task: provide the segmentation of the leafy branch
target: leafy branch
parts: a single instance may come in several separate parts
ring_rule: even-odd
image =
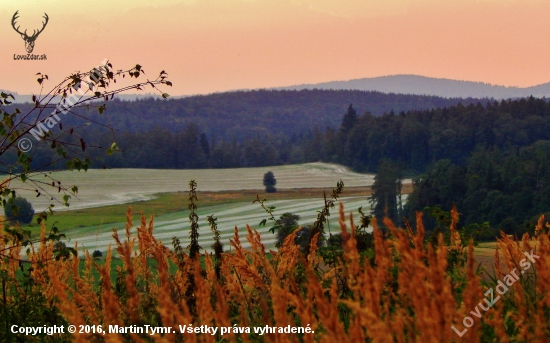
[[[223,244],[221,241],[220,233],[217,227],[217,218],[213,216],[213,215],[207,216],[207,222],[209,223],[211,230],[214,234],[214,243],[212,246],[215,256],[215,272],[218,279],[221,277],[222,258],[223,248]]]
[[[337,187],[333,189],[331,198],[327,200],[326,192],[324,192],[324,206],[321,211],[318,211],[318,215],[316,220],[313,225],[311,233],[310,242],[314,235],[318,233],[323,234],[325,225],[328,221],[328,217],[330,216],[330,209],[335,208],[335,203],[338,199],[341,193],[343,192],[344,184],[342,180],[337,181]]]
[[[267,223],[267,221],[271,221],[275,224],[268,231],[274,234],[275,234],[276,231],[282,227],[282,224],[276,219],[275,218],[273,214],[276,207],[274,206],[266,206],[267,199],[260,199],[258,194],[253,202],[253,204],[257,202],[258,202],[263,210],[267,213],[269,217],[262,220],[259,224],[259,226],[265,226]]]
[[[65,169],[72,170],[87,170],[92,163],[85,154],[86,149],[90,148],[81,136],[79,143],[61,138],[65,135],[72,135],[76,132],[74,127],[64,126],[58,114],[69,114],[87,120],[91,120],[74,109],[95,107],[101,115],[106,109],[106,104],[97,104],[98,100],[108,101],[113,99],[115,95],[131,89],[142,90],[146,87],[151,87],[166,99],[169,95],[160,91],[159,85],[172,86],[165,71],[161,71],[158,77],[115,89],[111,89],[116,82],[127,77],[137,79],[142,75],[146,75],[141,65],[137,64],[131,69],[114,71],[111,62],[105,61],[102,65],[87,72],[77,72],[65,78],[49,91],[44,94],[44,85],[49,79],[48,75],[37,73],[37,81],[41,87],[39,95],[32,95],[33,107],[24,113],[18,108],[9,111],[6,106],[11,105],[15,99],[13,95],[0,91],[0,157],[10,151],[16,150],[17,159],[14,166],[6,165],[6,162],[0,162],[0,173],[8,175],[3,182],[4,186],[17,179],[23,183],[32,184],[31,188],[19,188],[35,191],[38,197],[47,194],[53,201],[55,197],[43,189],[50,184],[38,180],[37,176],[44,174],[44,169],[48,168],[60,160],[68,160]],[[40,139],[50,143],[50,148],[60,156],[58,160],[36,167],[30,166],[34,158],[28,153],[18,149],[18,143],[23,137],[32,133],[36,135],[38,130]],[[53,186],[64,194],[63,204],[67,206],[69,197],[76,194],[73,187],[62,187],[58,184]],[[115,152],[118,148],[114,142],[106,151],[108,155]],[[15,188],[4,187],[9,191],[1,193],[0,197],[4,197]],[[54,134],[51,130],[55,125],[59,126],[59,134]]]
[[[196,193],[196,188],[197,184],[193,179],[189,183],[190,191],[189,189],[188,205],[188,209],[191,211],[189,215],[190,229],[189,237],[190,239],[190,243],[187,248],[191,251],[189,252],[191,259],[195,259],[200,252],[201,247],[198,242],[199,234],[199,227],[198,220],[199,218],[196,212],[197,208],[196,202],[198,199]]]

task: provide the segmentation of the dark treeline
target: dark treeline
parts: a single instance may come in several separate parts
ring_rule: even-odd
[[[513,101],[489,102],[484,106],[480,103],[466,106],[460,104],[447,108],[440,108],[431,110],[402,112],[396,115],[392,113],[376,117],[368,113],[358,117],[352,107],[344,117],[340,130],[326,132],[327,139],[324,148],[324,160],[342,163],[360,171],[375,172],[380,159],[388,158],[401,163],[408,172],[423,172],[431,164],[441,159],[448,159],[455,164],[464,166],[474,150],[493,149],[506,150],[528,146],[540,140],[550,139],[550,105],[544,100],[532,98]]]
[[[544,100],[530,98],[464,106],[460,104],[448,108],[420,111],[410,111],[376,117],[368,113],[358,116],[351,106],[344,117],[339,129],[325,131],[322,160],[341,163],[360,171],[377,172],[381,161],[392,162],[395,175],[426,173],[414,180],[414,189],[402,213],[394,216],[397,221],[401,215],[414,221],[414,213],[430,207],[428,212],[438,219],[455,204],[461,213],[461,224],[466,226],[484,222],[494,229],[500,229],[510,234],[519,234],[533,229],[536,219],[542,214],[550,211],[550,123],[550,104]],[[427,226],[432,229],[438,225],[434,218]]]
[[[461,101],[465,103],[476,103],[479,99],[449,99],[432,96],[409,95],[349,90],[313,90],[291,91],[256,90],[231,92],[164,100],[150,98],[136,101],[119,101],[115,99],[106,103],[107,110],[101,115],[93,107],[86,111],[82,109],[74,110],[77,114],[87,117],[91,123],[102,123],[117,131],[132,133],[141,133],[149,131],[155,127],[169,130],[174,133],[184,130],[189,124],[194,123],[209,139],[224,140],[236,139],[240,141],[252,136],[281,133],[286,136],[301,134],[315,127],[324,128],[328,127],[337,128],[340,124],[345,107],[352,102],[358,111],[369,111],[377,116],[390,111],[415,110],[452,106]],[[78,116],[62,115],[60,120],[68,126],[81,124]],[[32,108],[30,104],[17,105],[23,113]],[[50,114],[46,110],[42,116]]]
[[[533,233],[534,227],[540,215],[546,214],[546,218],[550,218],[550,145],[550,140],[541,140],[521,148],[513,147],[501,150],[496,147],[476,150],[470,157],[465,165],[457,165],[446,159],[437,161],[426,174],[414,180],[414,190],[405,206],[404,215],[413,220],[415,211],[421,211],[427,207],[433,208],[437,206],[443,211],[449,211],[455,203],[461,214],[461,225],[472,225],[487,222],[491,228],[501,230],[508,234],[515,234],[520,237],[525,232]],[[432,228],[437,225],[436,220],[432,218],[428,226]],[[491,232],[493,237],[499,233],[495,230]],[[439,210],[434,214],[442,214]]]
[[[430,165],[441,159],[449,159],[451,163],[464,166],[473,152],[482,149],[495,149],[504,153],[529,146],[540,140],[550,139],[550,105],[542,99],[529,98],[520,100],[458,105],[435,109],[392,112],[377,116],[367,112],[361,115],[350,105],[346,112],[340,109],[340,122],[336,127],[311,125],[309,130],[293,133],[277,130],[270,132],[241,135],[232,135],[226,139],[216,135],[209,135],[205,126],[192,122],[185,124],[179,129],[153,125],[142,130],[118,132],[115,126],[106,127],[94,124],[80,127],[75,131],[75,135],[64,134],[58,141],[73,142],[76,150],[80,145],[79,140],[82,136],[88,147],[98,146],[107,147],[115,140],[122,151],[102,160],[96,167],[189,168],[215,168],[260,166],[317,161],[340,163],[362,172],[376,172],[380,160],[384,158],[399,162],[404,172],[409,175],[425,172]],[[37,168],[56,154],[47,147],[40,143],[32,153],[33,163]],[[105,154],[89,148],[85,153],[96,159]],[[56,128],[52,128],[53,137],[62,132]]]
[[[233,139],[225,140],[209,139],[205,133],[200,131],[197,125],[191,123],[182,130],[174,133],[169,130],[156,127],[143,134],[137,133],[124,133],[116,136],[117,143],[121,148],[120,152],[104,158],[102,162],[106,167],[159,168],[194,169],[203,168],[227,168],[268,166],[303,162],[299,144],[304,138],[300,136],[289,137],[282,134],[276,135],[270,134],[249,136],[243,140]],[[108,137],[104,137],[103,145],[108,143]]]
[[[64,134],[58,141],[73,142],[78,149],[81,136],[89,147],[98,146],[107,147],[115,140],[122,151],[104,159],[97,167],[190,168],[215,168],[260,166],[317,161],[340,163],[362,172],[376,172],[380,159],[385,158],[399,163],[406,174],[412,175],[427,171],[429,166],[441,159],[449,159],[452,164],[465,166],[472,153],[481,149],[495,149],[504,153],[529,146],[540,140],[550,139],[550,106],[545,100],[529,98],[519,100],[471,104],[424,110],[415,110],[396,113],[392,112],[377,116],[367,112],[361,115],[350,105],[346,112],[340,109],[340,122],[336,127],[311,125],[309,130],[296,133],[278,130],[271,132],[232,135],[228,138],[208,134],[205,124],[190,122],[177,129],[153,125],[140,131],[130,131],[119,132],[114,126],[87,125],[77,128],[74,135]],[[47,153],[48,147],[40,143],[32,153],[33,163],[37,167],[56,152]],[[85,153],[97,159],[104,154],[89,148]],[[56,127],[51,130],[53,137],[62,132]],[[235,122],[231,127],[240,126]],[[68,120],[61,123],[67,126]]]
[[[54,138],[58,147],[61,141],[65,148],[91,160],[93,168],[148,168],[171,169],[230,168],[267,166],[315,161],[320,160],[312,156],[305,158],[303,153],[304,147],[308,146],[308,134],[286,136],[285,134],[258,134],[239,139],[219,140],[215,137],[211,139],[193,123],[176,132],[158,127],[140,133],[116,132],[94,125],[80,127],[71,134],[51,129],[52,135],[37,143],[31,135],[27,136],[35,145],[29,153],[31,160],[31,169],[56,169],[63,168],[66,161],[57,154],[57,149],[51,149]],[[7,151],[2,157],[2,164],[6,171],[18,160],[15,151]],[[105,154],[105,149],[109,148],[115,141],[119,150],[109,156]],[[81,138],[86,144],[83,152]]]
[[[60,114],[61,122],[50,131],[57,141],[74,144],[74,150],[79,150],[81,137],[89,148],[85,153],[95,161],[93,167],[189,168],[215,168],[261,166],[314,161],[326,158],[319,144],[326,145],[324,131],[339,128],[346,104],[352,102],[357,110],[368,109],[377,116],[393,110],[410,109],[423,109],[450,106],[462,101],[475,103],[477,99],[445,99],[439,97],[345,90],[313,90],[291,91],[259,90],[231,92],[167,100],[149,99],[134,101],[111,101],[106,104],[107,110],[101,114],[93,107],[72,109],[73,114]],[[34,146],[32,153],[33,167],[40,168],[56,158],[55,152],[42,143]],[[105,158],[103,154],[91,148],[95,146],[108,147],[114,140],[118,143],[122,153]],[[18,107],[23,114],[33,108],[31,104],[8,105],[8,113]],[[14,153],[2,155],[2,163],[4,170],[17,157]],[[44,118],[51,113],[52,109],[43,111],[39,118]],[[73,135],[61,134],[70,128],[76,128]],[[31,116],[27,121],[34,121]]]

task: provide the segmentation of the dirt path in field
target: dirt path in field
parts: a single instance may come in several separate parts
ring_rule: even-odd
[[[304,188],[282,189],[278,189],[276,193],[266,193],[261,191],[255,190],[223,191],[217,192],[204,192],[198,191],[197,194],[203,200],[214,202],[218,201],[219,202],[231,200],[240,201],[248,201],[251,197],[255,198],[257,194],[261,199],[268,198],[271,200],[282,199],[307,198],[322,198],[324,191],[328,198],[331,198],[333,188],[329,187],[324,188]],[[340,195],[344,197],[355,196],[370,196],[372,192],[370,185],[365,187],[344,187],[344,192]],[[403,185],[402,192],[404,195],[412,193],[412,183],[407,183]]]

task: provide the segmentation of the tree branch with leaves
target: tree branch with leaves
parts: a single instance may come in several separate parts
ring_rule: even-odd
[[[78,128],[63,124],[60,115],[71,115],[86,120],[90,120],[77,109],[89,110],[95,108],[101,114],[107,110],[106,103],[111,100],[118,94],[131,90],[141,91],[148,87],[160,93],[164,100],[170,96],[160,90],[158,86],[172,86],[167,74],[163,69],[155,79],[148,79],[143,68],[139,63],[128,69],[115,71],[111,63],[105,59],[101,65],[84,72],[76,72],[66,77],[47,91],[43,90],[49,78],[47,74],[37,73],[37,81],[40,86],[39,94],[31,96],[32,107],[25,111],[13,104],[14,96],[0,91],[0,172],[4,177],[0,184],[0,204],[5,207],[10,198],[15,198],[19,192],[26,190],[35,192],[36,197],[46,196],[51,200],[68,206],[70,198],[78,193],[77,185],[67,186],[50,174],[58,162],[65,162],[64,166],[58,170],[86,170],[92,165],[86,149],[93,148],[102,149],[109,155],[118,150],[114,131],[112,131],[113,141],[108,147],[88,146],[83,138],[78,135]],[[41,165],[33,165],[34,154],[29,150],[21,149],[20,142],[24,139],[30,141],[33,136],[40,144],[49,145],[49,149],[56,151],[57,159]],[[50,204],[36,219],[40,222],[51,215],[54,204]],[[105,125],[95,122],[98,125]]]

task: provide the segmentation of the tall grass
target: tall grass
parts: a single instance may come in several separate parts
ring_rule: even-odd
[[[113,231],[113,245],[107,251],[104,263],[99,263],[86,252],[83,256],[54,259],[56,244],[49,239],[43,225],[40,243],[29,251],[29,263],[23,272],[19,263],[22,247],[16,237],[2,230],[0,236],[2,295],[0,302],[0,338],[2,342],[17,341],[138,342],[461,342],[547,342],[550,338],[550,237],[541,230],[535,239],[525,235],[521,241],[514,241],[505,236],[498,240],[493,280],[486,281],[475,262],[473,244],[465,245],[455,227],[458,214],[453,209],[448,241],[440,234],[436,245],[425,240],[421,214],[417,216],[416,227],[396,228],[388,219],[383,223],[390,233],[385,235],[373,218],[373,253],[363,254],[357,250],[356,229],[352,218],[346,218],[341,204],[339,213],[343,247],[338,263],[324,264],[314,237],[309,252],[305,253],[294,242],[296,231],[289,235],[277,251],[266,251],[259,234],[248,225],[246,238],[241,237],[237,228],[230,242],[231,252],[220,253],[219,259],[205,253],[199,260],[181,250],[173,252],[155,238],[153,216],[148,221],[142,213],[139,225],[132,224],[132,210],[128,209],[126,230],[121,234]],[[150,335],[138,333],[87,333],[32,337],[10,333],[13,324],[21,326],[66,325],[101,325],[105,331],[109,325],[171,327],[177,334]],[[490,308],[479,310],[479,318],[471,313],[479,309],[488,290],[510,273],[531,250],[539,257],[531,268]],[[280,327],[310,327],[314,333],[292,334],[279,333],[255,334],[252,328],[266,325]],[[192,326],[233,327],[227,334],[179,334],[179,324]],[[123,262],[113,280],[110,271],[114,252]],[[464,317],[473,318],[473,327],[464,327]],[[250,328],[251,333],[238,333],[236,327]],[[252,247],[245,250],[241,243],[245,238]],[[453,328],[460,332],[467,329],[460,337]]]

